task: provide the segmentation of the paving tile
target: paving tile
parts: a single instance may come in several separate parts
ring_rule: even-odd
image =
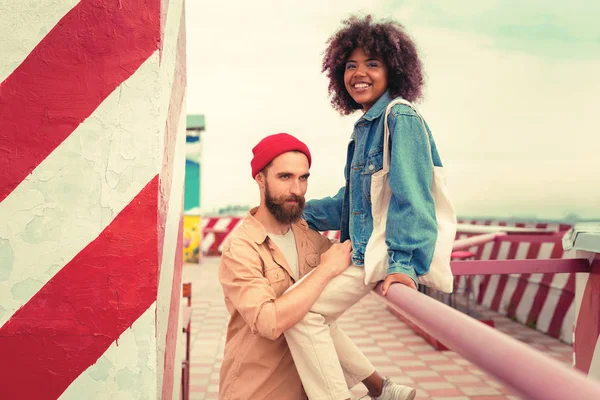
[[[430,382],[438,382],[442,379],[444,379],[445,378],[438,375],[433,375],[431,376],[417,376],[410,378],[412,379],[418,384]]]
[[[439,361],[443,360],[446,361],[450,361],[450,358],[442,354],[436,353],[432,353],[434,354],[428,354],[418,355],[419,358],[425,361],[431,362],[432,361]]]
[[[382,375],[386,376],[393,375],[399,375],[403,373],[403,371],[400,367],[393,365],[383,365],[377,364],[375,365],[377,372],[378,372]]]
[[[470,362],[464,359],[458,358],[457,358],[453,361],[457,364],[462,365],[473,365]]]
[[[411,351],[416,352],[424,351],[428,351],[432,349],[432,346],[428,345],[418,345],[412,346],[410,345],[406,347]]]
[[[452,364],[429,364],[430,368],[436,371],[463,371],[463,369],[460,365]]]
[[[466,395],[470,396],[493,395],[500,395],[501,393],[497,390],[493,388],[486,386],[480,386],[482,387],[476,386],[477,387],[469,386],[460,386],[459,389]]]
[[[508,398],[504,396],[473,396],[469,398],[472,400],[508,400]]]
[[[438,372],[430,370],[416,370],[412,371],[407,371],[406,374],[411,377],[439,377],[439,376]]]
[[[470,398],[465,396],[434,396],[436,397],[432,397],[431,400],[470,400]]]
[[[454,385],[446,381],[434,381],[432,382],[419,382],[418,386],[426,390],[433,391],[431,390],[444,389],[454,389],[455,387]]]
[[[402,368],[414,366],[427,366],[427,364],[421,360],[398,360],[394,363]]]
[[[471,375],[453,375],[451,376],[444,376],[445,379],[450,382],[455,383],[479,382],[481,381],[477,376]]]
[[[435,398],[440,397],[452,397],[461,396],[465,394],[459,390],[455,388],[445,388],[447,389],[442,389],[428,390],[428,392],[430,396]]]
[[[405,346],[402,342],[395,340],[393,341],[379,341],[378,340],[377,345],[383,349],[392,349],[401,350],[405,348]]]

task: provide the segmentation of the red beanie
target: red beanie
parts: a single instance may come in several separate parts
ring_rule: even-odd
[[[254,156],[251,162],[252,174],[253,178],[274,159],[281,154],[291,151],[299,151],[307,156],[310,168],[311,162],[311,155],[307,146],[302,142],[293,136],[285,133],[280,133],[278,134],[270,135],[261,140],[252,150]]]

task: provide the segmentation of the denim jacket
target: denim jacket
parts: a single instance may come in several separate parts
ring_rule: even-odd
[[[390,150],[391,158],[389,176],[392,198],[389,206],[386,229],[386,243],[388,247],[389,261],[388,274],[401,273],[408,275],[417,283],[417,277],[426,274],[429,270],[437,238],[437,225],[434,202],[431,192],[433,173],[428,145],[419,117],[409,106],[398,104],[391,109],[388,119],[390,131]],[[355,265],[364,266],[364,255],[366,246],[373,229],[370,188],[372,175],[383,168],[383,145],[385,109],[392,99],[387,90],[369,110],[356,122],[348,148],[345,175],[346,184],[334,196],[307,202],[304,217],[311,228],[319,231],[341,230],[341,242],[350,239],[353,247],[352,261]],[[434,166],[442,166],[434,141],[428,126],[426,126],[431,146],[431,155]]]

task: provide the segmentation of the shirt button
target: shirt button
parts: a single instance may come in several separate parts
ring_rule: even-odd
[[[370,171],[373,171],[374,169],[375,168],[373,164],[370,164],[368,168]]]

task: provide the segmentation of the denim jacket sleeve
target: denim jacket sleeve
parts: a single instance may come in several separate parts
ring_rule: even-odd
[[[401,273],[408,275],[417,283],[417,277],[426,274],[429,270],[437,238],[437,225],[434,200],[431,191],[433,173],[432,156],[436,165],[442,165],[429,132],[425,135],[420,119],[412,109],[402,105],[393,106],[388,120],[391,138],[389,182],[392,192],[386,224],[386,243],[388,247],[389,259],[388,274]],[[431,154],[428,143],[428,136],[431,143]]]
[[[311,229],[318,231],[339,230],[341,227],[342,205],[345,191],[345,185],[334,196],[321,199],[317,199],[308,201],[304,210],[303,217],[306,221]]]

